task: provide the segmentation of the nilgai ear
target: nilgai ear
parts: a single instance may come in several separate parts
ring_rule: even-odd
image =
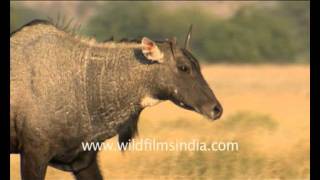
[[[158,47],[155,42],[146,37],[143,37],[141,41],[142,49],[142,51],[144,55],[148,60],[158,62],[163,62],[163,54]]]

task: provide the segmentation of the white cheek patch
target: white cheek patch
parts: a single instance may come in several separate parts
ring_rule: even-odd
[[[141,103],[140,103],[142,107],[148,107],[153,106],[161,102],[161,100],[154,98],[150,96],[144,96],[146,97],[142,98]]]

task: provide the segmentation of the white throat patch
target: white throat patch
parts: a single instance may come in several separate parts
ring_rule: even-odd
[[[161,100],[154,98],[150,96],[144,96],[146,97],[142,98],[141,103],[140,103],[143,108],[153,106],[161,102]]]

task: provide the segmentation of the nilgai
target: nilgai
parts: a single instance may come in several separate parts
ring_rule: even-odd
[[[81,145],[82,142],[102,142],[119,134],[119,142],[126,143],[136,134],[139,115],[143,109],[164,100],[169,100],[183,108],[195,111],[213,120],[218,119],[222,113],[222,107],[202,75],[198,61],[191,53],[188,46],[191,35],[191,27],[186,38],[184,48],[179,47],[174,39],[159,41],[153,41],[145,36],[139,41],[124,41],[120,42],[110,41],[102,43],[97,42],[93,39],[84,38],[67,32],[47,21],[35,20],[22,27],[10,36],[10,152],[21,154],[21,175],[23,180],[44,180],[48,165],[67,171],[71,171],[78,180],[98,180],[102,178],[97,162],[97,151],[84,151]]]

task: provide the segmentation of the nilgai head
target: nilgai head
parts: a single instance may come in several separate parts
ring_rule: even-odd
[[[152,64],[159,66],[156,73],[156,80],[155,85],[158,89],[151,95],[155,98],[162,100],[170,100],[177,105],[186,109],[195,111],[211,119],[215,120],[221,117],[223,111],[222,107],[202,75],[198,61],[192,54],[189,47],[191,36],[192,24],[186,37],[184,47],[179,47],[176,42],[176,38],[162,42],[155,42],[145,37],[141,40],[142,53],[146,59],[153,62]]]

